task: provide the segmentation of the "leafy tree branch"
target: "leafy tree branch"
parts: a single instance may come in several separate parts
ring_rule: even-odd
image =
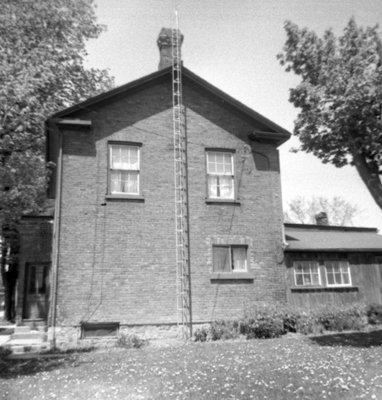
[[[278,57],[282,66],[301,77],[301,83],[290,91],[290,101],[300,110],[295,124],[294,133],[300,140],[301,146],[300,150],[312,153],[324,163],[330,163],[338,167],[354,165],[377,205],[382,209],[382,118],[382,46],[377,27],[361,28],[352,18],[344,29],[342,36],[336,37],[332,31],[328,29],[321,38],[316,33],[305,28],[301,29],[295,24],[289,21],[285,24],[287,39],[282,52]]]

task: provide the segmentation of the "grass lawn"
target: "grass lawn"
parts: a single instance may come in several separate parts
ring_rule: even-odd
[[[195,343],[169,348],[146,347],[142,349],[98,351],[65,355],[55,358],[7,361],[9,369],[0,370],[0,398],[9,400],[56,399],[62,400],[93,399],[234,399],[367,399],[382,399],[382,329],[368,333],[349,333],[308,338],[292,334],[279,339]]]

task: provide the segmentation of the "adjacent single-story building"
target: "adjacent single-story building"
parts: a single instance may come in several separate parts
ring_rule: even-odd
[[[375,228],[346,227],[340,226],[291,224],[287,223],[285,227],[285,234],[287,245],[285,249],[285,261],[287,277],[288,292],[287,290],[288,303],[294,306],[312,308],[324,305],[341,305],[353,302],[374,303],[382,304],[382,237]]]

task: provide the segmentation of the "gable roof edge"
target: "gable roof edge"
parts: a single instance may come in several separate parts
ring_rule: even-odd
[[[267,118],[250,108],[197,75],[185,67],[182,67],[182,73],[185,78],[208,91],[251,118],[259,121],[275,132],[269,132],[270,140],[277,140],[277,144],[280,145],[290,138],[291,133]],[[90,98],[56,113],[50,116],[47,120],[66,117],[73,113],[81,110],[98,103],[102,102],[151,82],[159,78],[172,73],[172,66],[166,68],[155,72],[118,87]]]

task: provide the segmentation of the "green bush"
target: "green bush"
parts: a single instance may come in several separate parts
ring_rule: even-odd
[[[366,312],[367,318],[369,323],[373,325],[378,324],[382,324],[382,304],[372,304],[367,307]]]
[[[240,335],[244,335],[247,339],[258,338],[276,338],[288,332],[297,332],[303,334],[318,334],[327,331],[359,330],[363,328],[367,322],[365,305],[360,304],[353,304],[344,306],[324,306],[320,308],[312,310],[305,310],[282,306],[262,305],[250,310],[246,310],[243,317],[237,321],[216,321],[207,326],[199,328],[194,332],[194,340],[197,341],[221,340],[235,338]],[[373,321],[382,321],[382,306],[379,305],[369,306],[367,316]]]
[[[217,320],[219,321],[214,321],[207,326],[201,327],[196,329],[194,333],[194,341],[200,341],[200,342],[221,340],[225,340],[237,338],[239,335],[239,325],[237,321],[221,320]]]
[[[198,341],[203,342],[207,341],[208,338],[209,328],[210,330],[209,326],[207,327],[203,327],[197,328],[194,332],[193,337],[194,335],[194,341]]]
[[[127,349],[136,348],[140,348],[146,344],[145,340],[133,334],[122,334],[118,337],[117,344],[118,347],[122,347]]]
[[[278,337],[285,333],[284,322],[284,311],[279,307],[262,305],[264,306],[259,306],[252,310],[245,312],[243,319],[239,321],[240,333],[246,336],[247,339],[258,338],[273,338]],[[293,323],[292,321],[288,321],[288,323]]]
[[[10,349],[3,347],[0,346],[0,360],[3,360],[9,356],[12,352]]]
[[[238,325],[237,321],[231,321],[222,320],[218,321],[215,321],[210,324],[209,335],[210,340],[214,341],[217,340],[224,340],[231,339],[235,338],[239,336]]]
[[[325,330],[330,331],[335,331],[340,332],[344,330],[360,330],[366,323],[366,313],[365,306],[357,304],[352,304],[352,305],[329,307],[322,308],[316,311],[317,322],[322,325]]]
[[[265,316],[260,316],[257,318],[248,320],[241,325],[242,331],[245,335],[247,339],[260,338],[275,338],[280,336],[284,334],[285,332],[283,324],[283,320],[279,317]]]
[[[306,335],[311,334],[318,334],[323,332],[324,328],[318,319],[314,311],[300,311],[297,318],[296,325],[296,332]]]

